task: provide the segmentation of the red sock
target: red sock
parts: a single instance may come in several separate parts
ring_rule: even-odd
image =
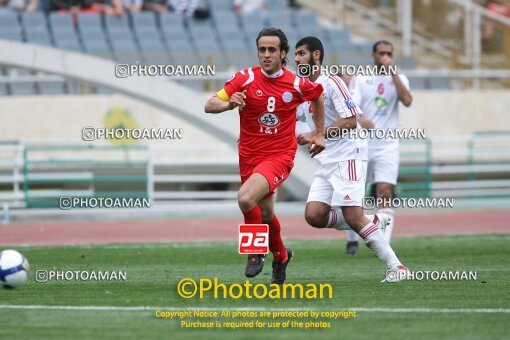
[[[244,212],[243,212],[245,224],[261,224],[262,222],[262,218],[261,211],[258,205],[255,205],[251,210]]]
[[[269,224],[269,248],[273,255],[275,262],[285,262],[287,259],[287,251],[285,247],[281,238],[280,233],[281,227],[278,218],[274,215]]]

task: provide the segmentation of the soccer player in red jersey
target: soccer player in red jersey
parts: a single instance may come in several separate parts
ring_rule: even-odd
[[[297,106],[306,101],[310,101],[313,108],[316,130],[308,144],[309,153],[313,157],[325,148],[324,125],[323,89],[321,85],[312,83],[308,79],[299,77],[285,67],[289,50],[288,40],[282,30],[275,28],[264,28],[259,34],[256,41],[260,66],[253,67],[237,72],[216,95],[209,99],[205,106],[205,113],[219,113],[239,107],[240,120],[240,136],[238,144],[241,181],[242,185],[238,194],[238,202],[246,224],[258,224],[263,223],[269,225],[269,248],[274,257],[273,265],[272,283],[283,283],[286,278],[286,267],[292,257],[292,251],[284,246],[280,234],[280,224],[274,212],[273,193],[288,177],[293,167],[293,162],[297,147],[297,143],[295,135],[296,111]],[[266,255],[249,255],[245,273],[246,277],[254,277],[262,271]]]

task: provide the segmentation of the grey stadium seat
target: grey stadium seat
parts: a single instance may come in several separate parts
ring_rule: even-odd
[[[300,11],[296,13],[294,17],[296,26],[301,27],[318,26],[317,19],[316,21],[316,17],[313,13],[306,11]]]
[[[103,28],[99,14],[95,13],[91,13],[87,14],[80,14],[77,21],[78,27],[80,31],[80,33],[89,32],[100,32],[104,34]]]
[[[49,21],[51,28],[57,30],[57,29],[66,28],[74,28],[74,23],[73,23],[71,15],[63,13],[54,12],[50,12],[49,17]]]
[[[14,28],[19,27],[19,23],[18,16],[14,14],[8,13],[3,13],[5,14],[0,14],[0,31],[4,29],[10,28]]]
[[[160,21],[160,24],[162,28],[174,26],[179,26],[183,27],[183,21],[181,17],[181,16],[174,12],[168,12],[166,13],[161,13],[159,17]]]
[[[23,40],[20,28],[14,27],[16,28],[0,28],[0,39],[12,40],[21,42]]]
[[[174,41],[168,46],[170,50],[171,55],[170,55],[173,60],[176,64],[198,64],[200,61],[197,55],[189,41],[185,40],[181,40],[179,41]]]
[[[142,11],[142,12],[134,14],[131,15],[132,24],[135,29],[141,27],[156,27],[156,17],[154,12],[150,11]]]
[[[143,62],[140,52],[136,46],[132,41],[121,41],[115,40],[111,42],[115,58],[117,60],[120,62],[130,63]]]
[[[39,32],[35,31],[33,32],[26,32],[26,36],[27,42],[42,45],[49,46],[53,45],[51,43],[50,37],[48,32]]]
[[[404,70],[413,69],[417,68],[416,67],[416,59],[413,57],[396,57],[395,59],[395,63],[399,69],[400,68]]]
[[[184,40],[188,41],[189,40],[189,36],[188,35],[182,26],[168,26],[163,29],[163,31],[165,38],[167,42],[174,41],[180,41]]]

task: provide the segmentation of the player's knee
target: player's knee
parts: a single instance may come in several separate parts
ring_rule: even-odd
[[[253,196],[246,192],[239,192],[237,197],[238,203],[239,206],[242,211],[247,211],[252,209],[256,204],[255,198]]]
[[[307,208],[305,211],[305,219],[309,225],[315,228],[325,228],[327,223],[327,220],[325,223],[323,217],[317,214],[317,211]]]

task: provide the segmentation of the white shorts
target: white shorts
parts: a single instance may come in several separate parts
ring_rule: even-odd
[[[347,160],[336,163],[323,164],[319,170],[314,175],[314,180],[311,186],[307,202],[314,201],[322,202],[331,206],[362,206],[362,201],[365,195],[365,187],[367,168],[367,160]]]
[[[374,149],[369,149],[369,155],[367,179],[367,183],[371,184],[383,182],[396,185],[399,171],[399,150],[398,145],[386,148]]]

